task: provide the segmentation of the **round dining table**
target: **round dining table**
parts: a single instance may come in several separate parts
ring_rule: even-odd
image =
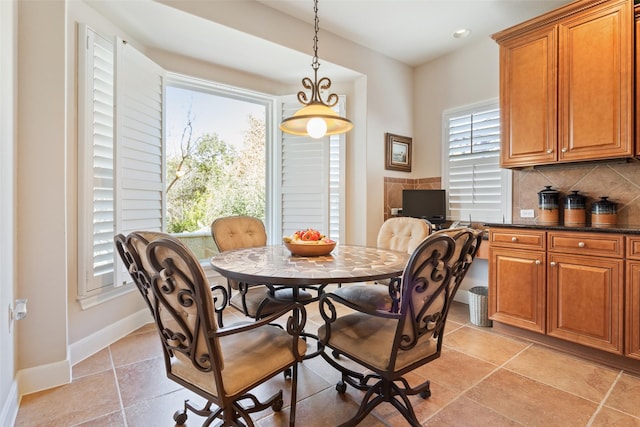
[[[349,245],[337,245],[329,255],[308,257],[292,255],[284,245],[272,245],[226,251],[212,257],[211,266],[224,277],[249,284],[263,284],[291,286],[293,288],[300,286],[372,281],[400,276],[409,258],[408,253],[372,247]]]

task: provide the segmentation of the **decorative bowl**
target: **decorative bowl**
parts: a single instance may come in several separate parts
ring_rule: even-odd
[[[284,244],[291,253],[293,255],[308,257],[328,255],[336,246],[336,242],[328,243],[317,243],[319,242],[302,243],[284,242]]]

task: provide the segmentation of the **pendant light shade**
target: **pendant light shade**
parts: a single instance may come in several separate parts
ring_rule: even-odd
[[[308,135],[314,138],[319,138],[325,135],[331,135],[344,133],[349,131],[354,127],[351,121],[338,115],[338,113],[323,103],[311,103],[296,112],[293,116],[283,120],[280,126],[281,131],[292,134],[304,136]]]
[[[351,121],[338,115],[331,107],[335,106],[338,101],[338,96],[332,92],[323,101],[320,91],[329,89],[331,85],[330,78],[324,77],[318,80],[318,71],[319,65],[317,50],[319,25],[317,4],[319,0],[314,0],[315,25],[314,48],[314,55],[312,65],[314,76],[313,82],[308,77],[302,80],[303,87],[311,92],[311,96],[307,97],[306,91],[300,91],[297,95],[299,102],[305,106],[299,110],[292,116],[283,120],[279,126],[282,131],[291,134],[302,136],[309,136],[313,138],[320,138],[326,135],[333,135],[348,132],[354,127]]]

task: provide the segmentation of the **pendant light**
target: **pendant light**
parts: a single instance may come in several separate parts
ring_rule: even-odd
[[[336,106],[339,97],[334,93],[329,94],[324,101],[320,90],[328,90],[331,86],[331,80],[325,76],[318,81],[318,69],[320,65],[318,58],[318,34],[319,28],[317,0],[314,0],[314,11],[315,15],[314,28],[315,32],[314,41],[314,55],[312,63],[312,68],[314,72],[314,81],[307,77],[303,78],[302,84],[305,89],[310,91],[310,97],[304,90],[297,93],[298,101],[305,106],[299,110],[292,116],[283,120],[279,126],[282,131],[290,134],[320,138],[326,135],[342,134],[349,131],[354,127],[351,121],[338,115],[331,107]]]

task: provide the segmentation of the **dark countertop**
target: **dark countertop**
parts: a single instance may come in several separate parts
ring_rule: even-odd
[[[543,225],[531,223],[485,223],[484,226],[488,228],[518,228],[525,229],[548,230],[563,231],[586,232],[613,233],[611,234],[635,234],[640,235],[640,225],[620,225],[610,228],[585,226],[581,227],[555,226]]]

